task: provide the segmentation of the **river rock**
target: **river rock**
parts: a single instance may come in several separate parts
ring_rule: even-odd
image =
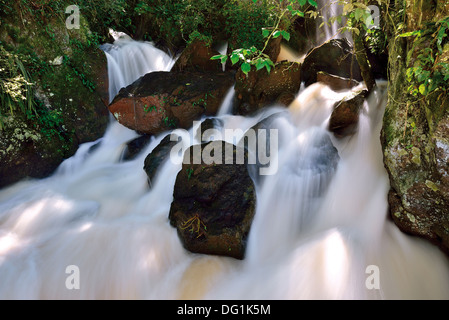
[[[126,143],[126,145],[122,155],[122,160],[124,161],[128,161],[133,160],[142,152],[144,148],[148,146],[151,141],[152,136],[150,135],[142,135]]]
[[[151,187],[161,165],[169,158],[171,150],[179,142],[171,140],[171,133],[165,137],[160,142],[145,159],[144,164],[144,170],[148,177],[148,183],[150,187]]]
[[[317,76],[318,72],[322,71],[329,74],[345,78],[353,79],[357,81],[362,81],[361,72],[352,48],[348,41],[345,39],[333,39],[320,46],[312,49],[308,52],[301,69],[301,80],[307,86],[317,82]]]
[[[204,116],[211,116],[216,114],[227,92],[234,82],[234,73],[211,72],[203,73],[204,72],[174,71],[172,72],[153,72],[145,75],[129,86],[121,90],[109,107],[110,111],[119,123],[133,130],[148,134],[157,134],[175,128],[182,128],[187,129],[191,127],[193,122]]]
[[[329,122],[329,131],[333,132],[336,137],[340,138],[354,134],[356,132],[359,120],[359,114],[363,107],[363,104],[368,94],[368,91],[364,90],[358,94],[354,97],[337,102],[334,106],[334,109],[331,115]]]
[[[240,69],[236,75],[236,81],[235,88],[237,99],[237,103],[236,110],[238,114],[245,115],[250,114],[262,108],[271,104],[279,104],[287,106],[293,101],[300,88],[301,68],[299,63],[283,61],[276,64],[269,74],[265,68],[257,71],[253,68],[246,76]]]
[[[223,141],[213,141],[198,146],[203,153],[219,152],[222,154],[215,154],[217,161],[221,159],[221,164],[212,163],[190,164],[183,164],[181,171],[177,175],[169,217],[171,225],[177,229],[180,238],[185,248],[192,252],[197,253],[228,256],[238,259],[244,258],[247,239],[255,212],[256,195],[253,182],[249,176],[246,163],[236,164],[236,153],[245,151]],[[193,163],[194,145],[185,154],[184,162]],[[228,161],[235,164],[224,164]],[[227,148],[232,152],[224,152]]]
[[[196,133],[196,139],[202,143],[211,141],[212,140],[217,140],[212,136],[209,134],[211,133],[213,134],[215,130],[219,131],[220,133],[223,126],[223,120],[216,118],[207,118],[201,122],[201,124]],[[214,130],[212,131],[212,129],[216,129]]]
[[[211,60],[211,57],[215,56],[220,54],[220,53],[212,49],[210,45],[206,44],[204,41],[196,40],[188,45],[183,51],[173,66],[172,71],[201,71],[203,72],[208,71],[217,72],[222,70],[222,65],[220,60]]]
[[[317,82],[320,82],[325,84],[330,87],[333,91],[341,91],[348,90],[359,85],[359,82],[355,81],[356,80],[340,77],[326,73],[327,72],[320,71],[317,75]]]

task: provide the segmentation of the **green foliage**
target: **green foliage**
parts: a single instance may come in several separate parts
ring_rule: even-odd
[[[449,77],[449,61],[441,58],[444,52],[443,46],[449,41],[448,31],[449,29],[449,16],[437,22],[426,24],[423,29],[400,34],[398,37],[414,37],[413,43],[413,47],[409,52],[407,59],[409,67],[406,72],[407,80],[410,84],[408,90],[410,94],[416,97],[421,96],[426,96],[434,92],[440,92],[445,95],[449,89],[448,83]]]
[[[34,95],[33,91],[34,83],[32,82],[28,72],[23,64],[24,56],[19,54],[9,52],[0,44],[0,131],[3,127],[3,120],[2,118],[8,114],[13,115],[17,112],[27,115],[35,114],[36,113],[33,95]]]
[[[316,8],[317,4],[314,0],[288,0],[288,4],[285,9],[279,10],[281,6],[268,6],[271,12],[275,13],[276,18],[270,27],[265,26],[260,28],[261,31],[255,33],[255,34],[263,37],[264,42],[261,46],[254,45],[236,49],[229,55],[217,55],[210,58],[213,60],[220,60],[224,64],[229,58],[233,66],[234,65],[240,62],[240,67],[243,73],[248,74],[254,65],[257,71],[265,68],[269,74],[274,66],[274,63],[265,52],[271,40],[282,36],[286,41],[290,41],[290,33],[286,30],[282,29],[281,25],[286,15],[290,15],[291,17],[298,16],[304,17],[304,11],[297,9],[310,4]],[[258,0],[253,0],[254,5],[258,3]]]

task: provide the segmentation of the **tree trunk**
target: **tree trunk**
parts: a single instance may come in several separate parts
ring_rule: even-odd
[[[367,55],[362,33],[361,32],[357,35],[355,32],[353,33],[355,53],[357,61],[360,67],[362,76],[369,93],[376,87],[376,82],[374,76],[372,72],[371,66]]]

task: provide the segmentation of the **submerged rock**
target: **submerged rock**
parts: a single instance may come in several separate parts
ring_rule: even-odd
[[[192,164],[183,164],[182,168],[177,177],[174,190],[174,199],[171,205],[169,218],[172,226],[177,228],[179,236],[185,248],[192,252],[197,253],[228,256],[239,259],[244,259],[247,239],[255,212],[256,195],[253,182],[250,177],[245,163],[236,164],[237,152],[246,153],[242,149],[222,141],[214,141],[197,146],[192,146],[185,155],[184,161]],[[208,164],[203,161],[199,164],[193,164],[193,155],[197,147],[203,153],[212,154],[223,163]],[[230,162],[235,164],[225,164]]]
[[[345,39],[333,39],[316,48],[310,50],[305,59],[301,69],[301,80],[307,86],[317,82],[317,74],[321,71],[333,75],[358,81],[362,81],[361,72],[352,48],[348,41]]]
[[[119,123],[133,130],[148,134],[157,134],[175,128],[189,129],[194,121],[199,119],[204,115],[208,116],[216,114],[226,93],[234,82],[234,77],[233,73],[211,72],[153,72],[145,75],[129,86],[121,90],[109,107],[110,111]]]

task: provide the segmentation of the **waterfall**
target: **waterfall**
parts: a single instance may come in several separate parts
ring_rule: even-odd
[[[334,21],[331,23],[331,18],[334,17],[342,16],[343,12],[343,8],[346,1],[324,0],[317,0],[318,5],[317,9],[320,13],[321,19],[317,19],[316,26],[316,44],[317,46],[332,39],[336,39],[345,38],[352,42],[352,37],[350,32],[341,33],[339,29],[345,25],[344,18],[341,23]]]
[[[256,182],[257,208],[248,241],[246,257],[243,261],[225,257],[191,254],[184,249],[174,228],[169,225],[168,218],[176,176],[182,166],[174,161],[163,163],[149,190],[146,175],[142,169],[145,157],[154,149],[167,133],[156,136],[134,160],[120,161],[126,142],[136,137],[136,133],[113,122],[102,139],[81,146],[75,156],[65,161],[54,175],[46,179],[22,181],[0,191],[0,299],[431,299],[449,299],[449,265],[446,257],[435,247],[420,239],[410,237],[400,232],[387,217],[388,178],[382,163],[382,153],[379,138],[386,97],[385,84],[380,83],[363,108],[357,133],[351,137],[337,140],[326,128],[334,104],[352,92],[334,92],[322,84],[315,84],[301,90],[289,109],[273,106],[253,116],[236,116],[223,111],[217,118],[222,122],[221,130],[238,128],[244,131],[270,116],[275,116],[272,126],[279,130],[279,169],[277,174]],[[120,86],[127,85],[128,69],[138,50],[148,64],[139,63],[133,78],[149,70],[166,70],[173,61],[151,45],[121,40],[108,48],[112,96]],[[379,289],[367,286],[371,270],[379,270]],[[79,270],[79,287],[70,289],[72,270]],[[197,128],[191,128],[189,132],[177,130],[177,134],[195,137]],[[116,70],[119,65],[126,66],[123,73]]]
[[[174,60],[170,56],[154,46],[151,42],[145,42],[133,41],[130,37],[122,33],[113,32],[115,40],[114,44],[106,44],[101,47],[107,56],[109,77],[109,87],[110,101],[112,101],[120,89],[130,84],[147,73],[155,71],[169,71],[174,64]]]
[[[235,100],[235,93],[234,86],[232,86],[228,91],[221,105],[217,114],[217,116],[221,116],[232,113],[234,98]]]

